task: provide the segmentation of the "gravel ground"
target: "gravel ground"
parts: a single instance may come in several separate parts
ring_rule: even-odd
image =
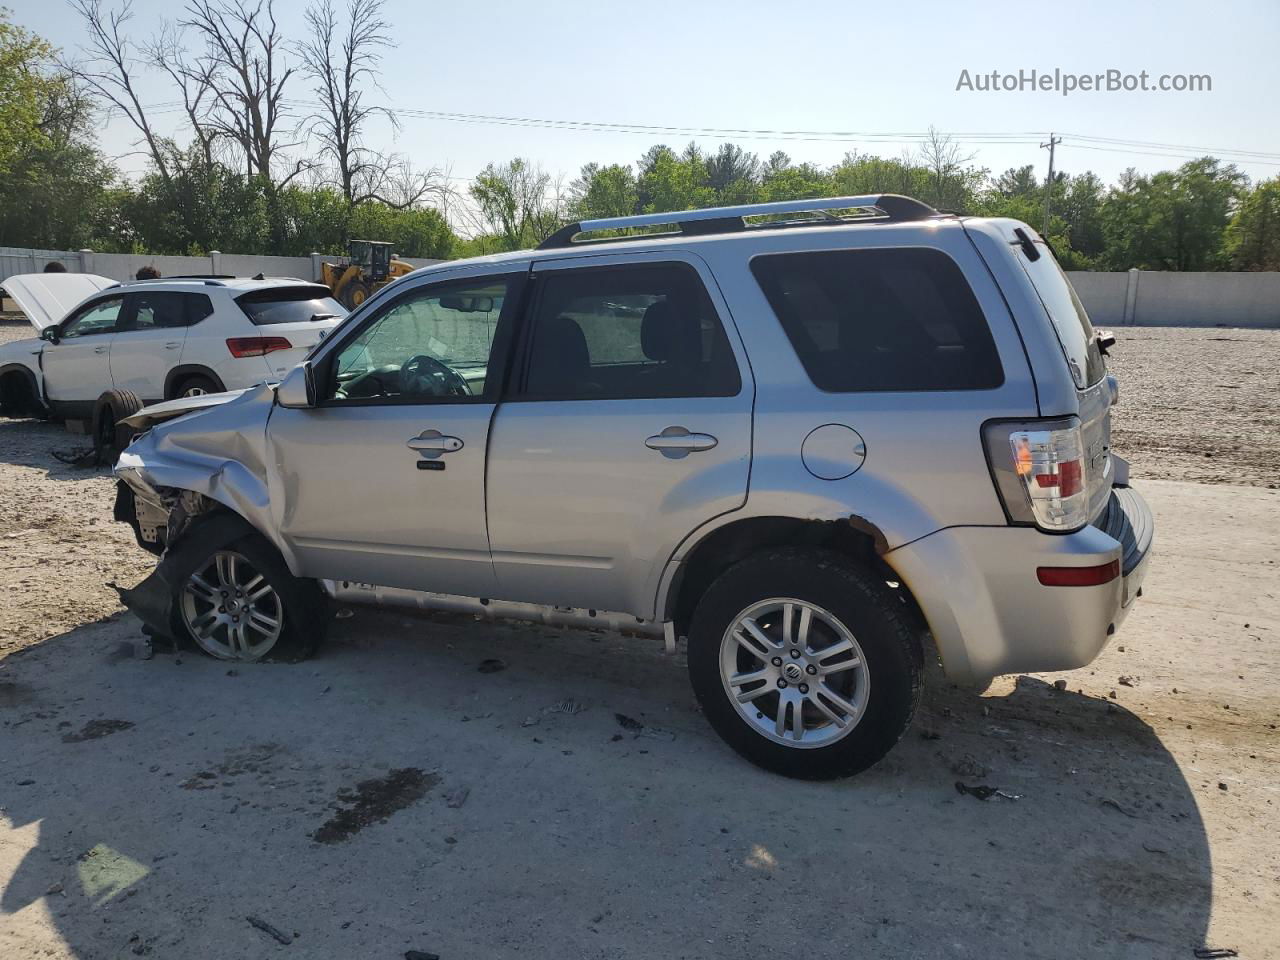
[[[851,782],[809,785],[762,774],[726,750],[695,709],[681,656],[614,635],[353,608],[337,621],[322,655],[304,665],[239,667],[158,649],[151,659],[106,581],[133,584],[152,568],[125,527],[110,520],[114,484],[105,470],[70,467],[53,456],[87,444],[55,426],[0,418],[0,958],[92,959],[128,956],[400,958],[411,950],[456,957],[738,957],[747,955],[1188,958],[1196,947],[1236,948],[1247,960],[1280,960],[1280,838],[1272,828],[1280,795],[1280,666],[1274,651],[1280,627],[1280,491],[1280,332],[1122,330],[1112,365],[1122,382],[1114,439],[1157,512],[1158,551],[1142,602],[1095,664],[1067,674],[999,678],[982,698],[932,678],[914,728],[883,764]],[[980,801],[955,793],[955,781],[996,785],[1021,799]],[[498,674],[476,671],[491,657],[507,664]]]
[[[1120,328],[1108,365],[1120,382],[1120,403],[1113,415],[1113,444],[1118,453],[1131,462],[1134,479],[1139,477],[1280,487],[1280,330],[1161,328]]]

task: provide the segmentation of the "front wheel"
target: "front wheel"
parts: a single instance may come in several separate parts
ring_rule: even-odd
[[[725,741],[748,760],[774,772],[803,779],[829,779],[856,774],[880,760],[906,731],[922,692],[923,657],[917,629],[905,607],[884,583],[837,554],[811,550],[777,549],[754,555],[730,568],[713,583],[697,606],[689,634],[689,671],[694,691],[710,723]]]
[[[294,578],[273,546],[255,532],[212,550],[203,546],[199,537],[186,537],[176,548],[187,555],[174,558],[174,567],[184,571],[173,588],[172,625],[175,635],[189,640],[207,654],[221,660],[256,661],[267,659],[297,661],[312,654],[325,627],[325,595],[313,581]]]

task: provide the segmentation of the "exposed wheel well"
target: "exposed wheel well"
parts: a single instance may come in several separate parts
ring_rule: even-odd
[[[898,577],[879,555],[886,541],[880,530],[860,517],[831,521],[805,520],[786,517],[758,517],[736,521],[719,528],[700,541],[686,559],[670,592],[666,617],[674,621],[677,635],[686,633],[698,600],[714,580],[730,567],[757,551],[781,546],[808,547],[836,552],[890,582],[896,582]],[[905,585],[900,585],[900,594],[923,624],[924,619],[915,600]]]
[[[0,408],[10,414],[38,414],[43,411],[33,374],[24,368],[11,368],[0,373]]]

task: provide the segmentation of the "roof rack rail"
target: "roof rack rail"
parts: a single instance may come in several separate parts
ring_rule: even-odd
[[[894,194],[876,194],[857,196],[809,199],[588,220],[569,224],[558,230],[537,246],[539,250],[563,248],[584,244],[667,237],[675,235],[701,235],[738,232],[753,229],[861,222],[890,223],[920,220],[943,216],[937,210],[916,199]],[[679,230],[637,235],[628,235],[579,240],[580,234],[611,230],[624,230],[654,226],[674,226]],[[788,214],[817,214],[821,217],[801,217],[788,220],[770,219],[760,223],[747,222],[757,218],[777,218]],[[867,213],[856,216],[838,215],[831,211],[863,210]]]

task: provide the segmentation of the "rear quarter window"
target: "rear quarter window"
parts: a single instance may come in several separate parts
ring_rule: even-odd
[[[1050,320],[1077,388],[1084,389],[1097,383],[1106,373],[1105,361],[1099,348],[1095,331],[1085,309],[1048,246],[1042,240],[1037,242],[1038,258],[1031,260],[1022,252],[1017,253],[1017,259],[1028,276]]]
[[[814,385],[827,392],[984,390],[1001,386],[1004,374],[985,316],[959,266],[942,252],[925,248],[898,248],[824,251],[761,255],[752,260],[751,269]]]

